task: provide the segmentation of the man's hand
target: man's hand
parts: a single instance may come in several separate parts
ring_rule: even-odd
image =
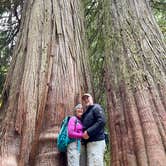
[[[86,132],[88,131],[84,131],[83,136],[84,139],[88,139],[89,137],[88,133]]]

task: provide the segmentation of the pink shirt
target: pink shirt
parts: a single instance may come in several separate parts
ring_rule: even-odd
[[[83,134],[83,126],[80,120],[74,116],[70,118],[68,125],[68,136],[71,138],[82,138]],[[77,124],[76,122],[77,120]]]

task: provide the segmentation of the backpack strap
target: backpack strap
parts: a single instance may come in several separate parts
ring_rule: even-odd
[[[80,139],[76,139],[77,143],[77,149],[80,153],[81,146],[81,143]],[[78,121],[79,121],[77,117],[75,115],[76,120],[75,121],[75,130],[76,132],[76,128]]]

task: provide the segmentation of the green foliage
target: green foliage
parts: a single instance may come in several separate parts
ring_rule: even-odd
[[[104,158],[105,166],[111,166],[111,162],[110,153],[110,149],[108,147],[105,152]]]
[[[86,34],[88,42],[89,60],[91,68],[93,85],[93,89],[95,96],[96,101],[97,101],[103,105],[105,106],[104,93],[104,50],[103,25],[103,16],[104,18],[103,2],[105,1],[101,0],[86,0],[85,3],[85,16]]]
[[[164,36],[166,42],[166,0],[152,0],[151,3],[152,3],[151,7],[152,5],[154,15],[161,30]]]
[[[3,84],[5,80],[6,75],[10,60],[10,49],[8,47],[4,47],[4,41],[3,41],[7,33],[2,32],[1,34],[0,32],[0,49],[1,47],[0,52],[0,94],[1,94],[3,86]]]
[[[85,19],[86,31],[88,42],[88,50],[89,60],[91,68],[92,74],[92,78],[94,90],[94,92],[96,100],[105,105],[104,88],[104,73],[105,75],[104,66],[104,61],[105,55],[104,50],[107,43],[104,43],[107,39],[105,41],[103,36],[107,36],[103,33],[106,33],[104,29],[105,26],[103,22],[105,17],[106,19],[107,17],[105,11],[105,0],[86,0],[82,2],[84,2],[85,10]],[[166,0],[151,0],[151,5],[157,21],[166,39]]]
[[[104,38],[104,19],[105,15],[104,10],[104,0],[86,0],[85,3],[85,17],[86,35],[88,42],[88,53],[92,76],[91,77],[92,79],[93,89],[95,96],[95,100],[103,106],[106,114],[107,114],[106,107],[105,88],[105,80],[104,82],[105,77],[104,62],[105,55],[104,51],[105,47]],[[110,157],[110,150],[108,146],[104,156],[105,166],[110,165],[111,160]]]
[[[11,60],[12,52],[14,46],[16,41],[16,36],[19,30],[20,24],[21,13],[22,5],[23,1],[17,0],[11,1],[7,0],[3,0],[1,1],[0,2],[0,94],[1,94],[7,71],[8,68]]]

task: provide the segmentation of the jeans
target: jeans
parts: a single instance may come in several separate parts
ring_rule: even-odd
[[[104,154],[106,146],[105,141],[106,140],[102,140],[100,141],[96,141],[87,143],[87,145],[82,145],[81,150],[80,166],[104,166]]]

